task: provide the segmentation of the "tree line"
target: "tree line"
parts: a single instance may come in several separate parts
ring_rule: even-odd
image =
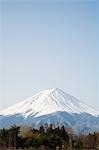
[[[55,127],[51,124],[49,127],[46,123],[43,127],[42,124],[39,129],[35,129],[31,127],[25,126],[12,126],[8,129],[0,129],[0,149],[13,148],[19,149],[20,148],[24,149],[27,148],[33,148],[39,150],[39,149],[48,150],[60,150],[83,149],[89,149],[98,150],[99,148],[99,133],[93,132],[95,133],[90,133],[86,135],[85,134],[75,135],[73,134],[72,129],[68,128],[63,127],[65,126],[59,127]]]

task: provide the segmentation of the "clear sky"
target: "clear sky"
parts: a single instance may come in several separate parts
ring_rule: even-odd
[[[99,53],[98,54],[99,47],[98,43],[99,37],[99,20],[98,16],[99,14],[98,10],[99,8],[98,1],[94,0],[72,0],[68,1],[64,0],[45,0],[36,0],[1,0],[0,3],[0,110],[25,99],[42,90],[57,87],[74,96],[80,100],[93,106],[99,109],[99,85],[98,79],[99,71],[98,73]]]

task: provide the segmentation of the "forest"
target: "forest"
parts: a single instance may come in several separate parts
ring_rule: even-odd
[[[48,126],[48,124],[46,124],[43,126],[41,125],[39,129],[35,129],[31,127],[25,126],[18,126],[14,125],[12,126],[8,129],[0,129],[0,150],[13,150],[17,149],[22,150],[77,150],[99,150],[99,133],[97,132],[86,134],[80,133],[82,134],[77,135],[73,134],[73,130],[70,128],[65,128],[64,126],[60,127],[56,127],[53,125]]]

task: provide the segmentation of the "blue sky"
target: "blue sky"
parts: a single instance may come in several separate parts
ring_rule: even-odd
[[[57,87],[62,89],[66,92],[71,94],[81,100],[99,109],[99,91],[98,64],[99,55],[98,50],[99,46],[98,44],[99,34],[97,34],[99,29],[98,27],[99,23],[98,12],[99,6],[97,1],[92,0],[76,1],[64,1],[57,0],[49,1],[50,0],[45,1],[41,0],[42,1],[27,0],[23,1],[2,0],[4,1],[0,1],[0,64],[0,108],[2,109],[27,98],[35,93],[45,89]]]

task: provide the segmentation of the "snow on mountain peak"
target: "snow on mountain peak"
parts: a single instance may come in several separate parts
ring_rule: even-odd
[[[73,131],[76,133],[84,132],[88,133],[90,132],[99,131],[99,111],[96,111],[93,107],[89,107],[91,106],[85,104],[74,97],[58,88],[52,88],[54,89],[50,89],[42,91],[25,100],[6,109],[0,112],[0,128],[8,128],[12,125],[14,124],[19,126],[23,125],[27,125],[36,128],[38,128],[46,123],[49,124],[47,125],[53,124],[56,126],[61,126],[63,125],[67,127],[73,128]]]
[[[25,117],[31,116],[38,117],[44,115],[53,113],[58,111],[62,112],[66,112],[71,114],[74,113],[80,114],[81,113],[88,113],[92,115],[99,115],[99,112],[97,111],[93,108],[85,104],[69,94],[66,93],[61,90],[62,89],[56,88],[52,88],[54,89],[50,89],[42,91],[23,101],[10,107],[9,108],[4,110],[0,112],[0,115],[9,115],[20,114]]]

